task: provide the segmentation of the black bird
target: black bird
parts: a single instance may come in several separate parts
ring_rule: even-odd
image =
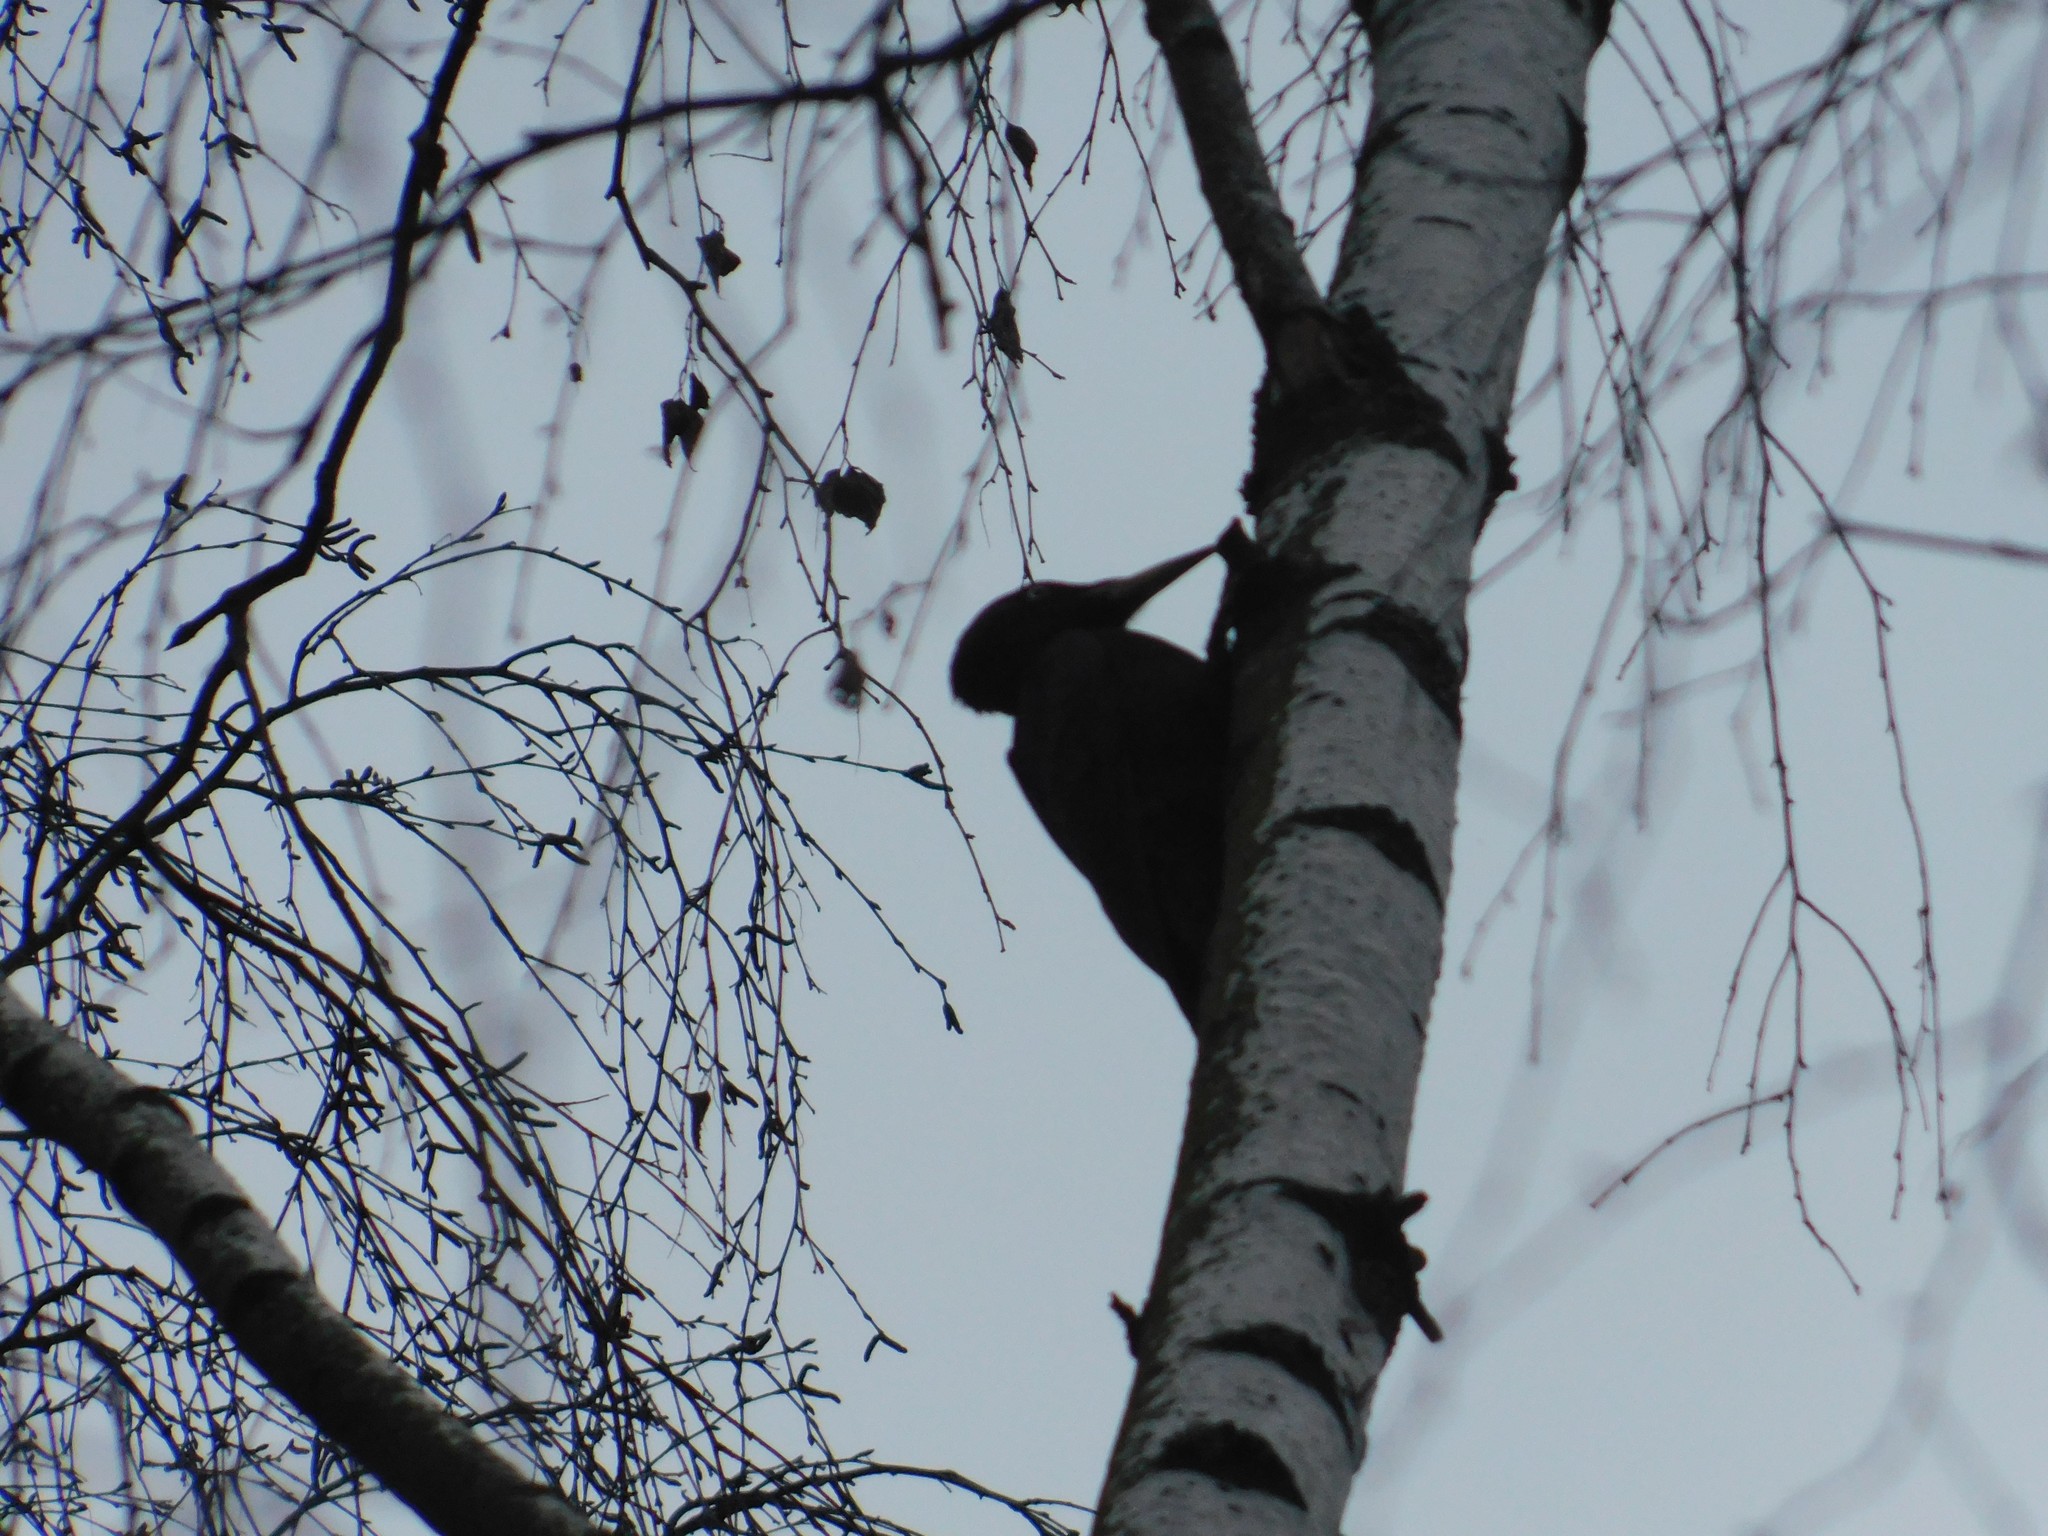
[[[1127,577],[1088,584],[1037,582],[990,603],[965,630],[954,653],[950,679],[957,699],[977,711],[1011,714],[1016,722],[1009,762],[1027,799],[1056,844],[1092,885],[1122,942],[1165,980],[1185,1015],[1194,1021],[1220,886],[1228,690],[1219,668],[1164,640],[1125,628],[1144,604],[1215,551],[1211,545]]]

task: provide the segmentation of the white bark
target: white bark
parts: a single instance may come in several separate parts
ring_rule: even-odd
[[[1346,401],[1363,401],[1358,426],[1334,441],[1291,445],[1254,480],[1259,546],[1282,577],[1283,603],[1246,645],[1234,685],[1236,759],[1225,914],[1215,938],[1186,1138],[1151,1300],[1136,1331],[1140,1370],[1104,1490],[1098,1531],[1334,1533],[1363,1450],[1366,1412],[1401,1316],[1404,1279],[1394,1225],[1450,881],[1470,555],[1490,496],[1487,443],[1503,430],[1550,230],[1580,163],[1585,75],[1599,27],[1566,0],[1421,0],[1376,8],[1373,123],[1328,304],[1339,323],[1363,310],[1401,352],[1400,370],[1440,406],[1382,419],[1353,357],[1338,365]],[[1257,296],[1288,290],[1285,280],[1243,281],[1264,246],[1232,239],[1218,216],[1270,358],[1260,449],[1290,433],[1320,362],[1294,315],[1264,310]],[[1175,69],[1184,116],[1202,110]],[[1176,24],[1186,31],[1189,0],[1171,0]]]

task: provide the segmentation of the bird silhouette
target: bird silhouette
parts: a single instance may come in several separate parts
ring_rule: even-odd
[[[1122,578],[1084,584],[1036,581],[994,601],[967,626],[955,650],[950,679],[957,699],[977,711],[1010,714],[1016,722],[1009,763],[1028,802],[1061,851],[1091,883],[1116,933],[1137,957],[1164,979],[1191,1024],[1195,1017],[1221,880],[1228,689],[1222,669],[1166,641],[1125,627],[1147,602],[1216,551],[1210,545]]]

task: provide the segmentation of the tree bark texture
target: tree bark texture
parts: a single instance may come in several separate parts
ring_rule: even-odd
[[[167,1246],[240,1349],[317,1428],[444,1536],[591,1536],[596,1528],[560,1496],[537,1483],[442,1406],[327,1302],[229,1173],[202,1147],[172,1096],[136,1082],[21,1002],[11,989],[0,984],[0,1099],[33,1135],[65,1147],[110,1188],[125,1210]]]
[[[1210,953],[1186,1133],[1149,1303],[1132,1331],[1139,1366],[1097,1514],[1102,1533],[1335,1533],[1363,1453],[1369,1401],[1414,1292],[1400,1190],[1450,885],[1471,553],[1488,508],[1510,479],[1504,441],[1523,342],[1555,220],[1583,170],[1585,73],[1607,19],[1595,0],[1357,0],[1372,40],[1373,107],[1333,281],[1318,297],[1264,167],[1236,66],[1208,0],[1147,0],[1215,219],[1267,352],[1246,493],[1257,522],[1258,562],[1234,573],[1225,601],[1236,635],[1225,900]]]

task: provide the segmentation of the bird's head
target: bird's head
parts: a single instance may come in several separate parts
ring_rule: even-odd
[[[1093,583],[1033,582],[990,603],[968,626],[956,647],[951,668],[951,686],[959,701],[980,712],[1014,713],[1026,679],[1044,647],[1061,634],[1078,629],[1111,629],[1124,627],[1148,601],[1215,551],[1212,544],[1128,576]]]

